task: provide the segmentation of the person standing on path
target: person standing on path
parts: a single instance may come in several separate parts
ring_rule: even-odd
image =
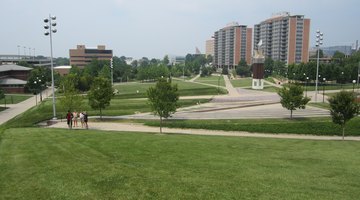
[[[69,112],[71,111],[69,109],[68,112],[66,116],[67,122],[67,126],[68,124],[69,129],[72,129],[72,123],[73,113]]]
[[[81,128],[85,127],[84,126],[84,116],[83,112],[80,112],[79,116],[81,124]]]
[[[78,125],[77,120],[78,122],[78,114],[75,110],[73,113],[73,127],[77,127]]]
[[[86,111],[84,111],[83,115],[84,113],[84,120],[85,128],[88,129],[88,116]]]

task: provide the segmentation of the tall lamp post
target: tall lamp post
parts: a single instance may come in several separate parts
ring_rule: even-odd
[[[323,103],[324,103],[325,89],[325,85],[326,79],[324,76],[323,81]]]
[[[56,25],[56,21],[55,23],[56,18],[55,16],[51,16],[49,13],[49,17],[44,19],[45,24],[44,27],[46,29],[45,36],[50,36],[50,40],[51,60],[51,75],[52,81],[53,105],[53,120],[55,120],[57,119],[56,114],[56,108],[55,103],[56,105],[55,98],[54,79],[54,74],[53,57],[52,38],[52,34],[57,32],[58,31],[54,28]]]
[[[358,65],[358,70],[357,83],[357,92],[359,92],[359,85],[360,71],[360,61]]]
[[[354,80],[352,81],[353,85],[353,93],[354,91],[356,80]]]
[[[111,78],[111,84],[113,87],[113,56],[110,61],[110,69],[111,71],[110,70]]]
[[[309,78],[310,77],[306,77],[305,90],[305,95],[307,98],[307,86]]]
[[[344,76],[344,72],[341,72],[341,89],[343,89],[343,82]]]
[[[316,33],[316,39],[317,55],[317,61],[316,76],[316,80],[315,97],[315,102],[317,102],[318,85],[319,71],[319,55],[320,47],[323,43],[322,44],[323,38],[323,33],[320,32],[320,30],[317,30]]]

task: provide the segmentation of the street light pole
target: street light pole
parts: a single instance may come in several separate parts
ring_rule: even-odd
[[[309,78],[310,77],[306,77],[306,81],[305,86],[306,93],[305,94],[307,98],[307,86]]]
[[[325,93],[324,95],[325,91],[325,86],[326,78],[323,78],[323,102],[324,104],[324,99]]]
[[[343,84],[344,72],[341,72],[341,89],[343,89]]]
[[[353,85],[353,93],[354,91],[356,80],[354,80],[352,81]]]
[[[359,92],[359,85],[360,71],[360,61],[358,65],[358,70],[357,83],[357,92]]]
[[[110,65],[111,75],[111,84],[113,87],[113,56],[110,61]]]
[[[20,45],[17,45],[18,49],[18,58],[20,61]]]
[[[57,119],[56,114],[56,104],[55,97],[54,80],[54,74],[53,57],[52,39],[52,33],[56,33],[57,31],[54,27],[54,29],[51,28],[56,26],[56,22],[51,22],[54,20],[56,20],[56,17],[49,14],[49,18],[45,18],[44,21],[46,25],[44,27],[45,29],[49,29],[50,30],[45,32],[46,37],[48,35],[50,36],[50,40],[51,60],[51,68],[52,84],[53,102],[53,120],[55,120]]]
[[[318,80],[319,76],[318,78],[319,72],[319,57],[320,45],[324,44],[322,43],[323,37],[323,33],[321,33],[318,29],[316,32],[316,39],[317,55],[317,61],[316,76],[316,80],[315,97],[315,102],[317,102],[318,85]]]

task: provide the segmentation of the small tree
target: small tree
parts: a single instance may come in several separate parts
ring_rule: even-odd
[[[328,99],[330,104],[330,113],[332,117],[332,121],[336,124],[339,124],[342,128],[342,137],[344,141],[345,129],[346,123],[351,119],[356,116],[359,112],[359,104],[355,101],[356,99],[355,94],[351,92],[343,91],[341,91],[334,96]]]
[[[170,79],[168,82],[166,79],[162,78],[157,81],[157,82],[155,87],[151,87],[147,90],[147,94],[149,102],[152,112],[160,117],[160,133],[162,133],[162,121],[164,117],[166,119],[171,116],[171,114],[175,113],[178,105],[177,102],[179,98],[178,89],[176,84],[172,85]]]
[[[291,111],[290,119],[292,119],[292,116],[293,110],[300,109],[305,109],[306,104],[310,101],[310,98],[306,97],[304,97],[302,87],[298,85],[292,85],[288,86],[285,86],[278,91],[278,94],[281,98],[280,102],[284,108],[285,108]]]
[[[110,80],[100,77],[96,77],[94,80],[93,84],[92,84],[88,93],[89,105],[94,109],[99,109],[100,111],[100,119],[102,119],[102,110],[106,108],[106,107],[110,105],[111,98],[113,97],[113,89]]]
[[[227,75],[229,74],[228,67],[224,66],[223,66],[222,70],[222,74]]]
[[[60,87],[63,93],[63,97],[60,98],[60,103],[62,106],[65,112],[68,110],[73,111],[77,108],[77,109],[81,109],[82,102],[83,98],[76,89],[75,86],[75,81],[74,81],[76,77],[73,75],[69,74],[61,80]]]

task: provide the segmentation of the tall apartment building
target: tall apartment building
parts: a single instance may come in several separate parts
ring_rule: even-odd
[[[252,52],[251,54],[252,38],[252,28],[249,28],[245,25],[240,25],[237,23],[232,23],[214,33],[214,65],[218,67],[224,67],[233,68],[238,64],[241,59],[244,59],[249,65],[251,62],[251,58]]]
[[[107,50],[105,49],[105,45],[98,45],[97,48],[86,48],[85,45],[77,45],[77,49],[71,49],[69,50],[70,58],[70,65],[73,66],[73,65],[82,68],[86,66],[88,64],[94,59],[103,60],[110,60],[113,56],[113,51],[111,50]]]
[[[257,49],[257,45],[261,39],[263,44],[264,55],[273,59],[274,60],[279,60],[287,63],[288,64],[306,62],[308,62],[309,58],[309,41],[310,23],[310,19],[306,19],[303,15],[291,15],[287,12],[277,14],[266,20],[254,26],[254,49]]]
[[[205,49],[206,53],[205,51],[206,56],[211,55],[213,58],[214,56],[214,44],[215,40],[213,39],[208,39],[210,40],[206,40],[206,46],[205,48],[206,50]]]

